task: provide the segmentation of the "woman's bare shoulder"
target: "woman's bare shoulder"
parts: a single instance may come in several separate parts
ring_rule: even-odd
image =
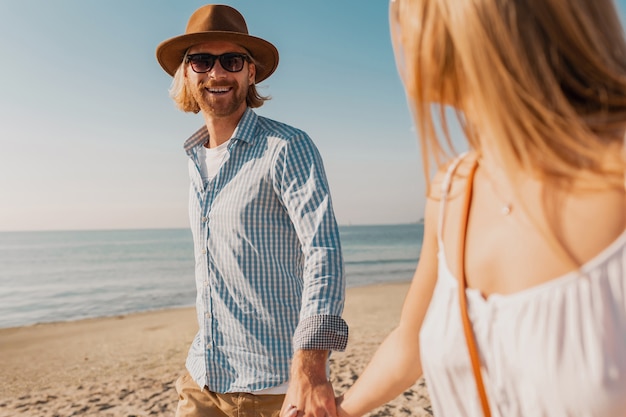
[[[477,159],[477,152],[470,151],[448,161],[438,169],[430,184],[429,198],[439,202],[444,193],[444,184],[448,176],[451,175],[451,177],[448,181],[447,190],[447,198],[452,199],[465,187],[466,181],[469,174]]]

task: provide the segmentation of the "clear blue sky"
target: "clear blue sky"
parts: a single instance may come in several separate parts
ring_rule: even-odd
[[[155,61],[155,47],[163,40],[183,33],[190,14],[206,2],[189,0],[0,0],[0,148],[0,230],[50,230],[187,227],[187,161],[181,143],[203,123],[200,116],[177,111],[167,94],[171,79]],[[235,0],[223,1],[244,13],[251,33],[275,44],[281,54],[278,70],[260,85],[262,93],[274,97],[257,112],[306,130],[320,148],[326,167],[339,224],[380,224],[414,222],[423,215],[424,185],[417,142],[403,91],[395,66],[388,32],[387,0],[318,0],[310,3],[290,0]]]

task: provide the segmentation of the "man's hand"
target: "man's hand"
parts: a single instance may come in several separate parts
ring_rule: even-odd
[[[327,378],[326,369],[329,352],[320,350],[298,350],[294,356],[291,368],[289,386],[281,412],[281,417],[336,417],[335,398],[333,387]]]

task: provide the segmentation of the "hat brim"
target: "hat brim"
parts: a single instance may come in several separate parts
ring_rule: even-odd
[[[200,32],[178,36],[164,41],[159,44],[156,50],[156,56],[159,63],[162,67],[169,75],[173,76],[182,62],[185,53],[191,46],[206,42],[215,41],[226,41],[235,43],[245,48],[252,56],[257,63],[256,70],[255,82],[258,83],[268,78],[276,69],[278,65],[279,57],[278,51],[274,45],[260,38],[249,35],[234,32],[220,31],[212,31],[208,32]]]

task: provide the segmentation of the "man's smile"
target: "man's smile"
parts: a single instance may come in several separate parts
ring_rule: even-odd
[[[227,93],[232,90],[232,87],[206,87],[205,90],[212,94],[217,94],[219,95]]]

